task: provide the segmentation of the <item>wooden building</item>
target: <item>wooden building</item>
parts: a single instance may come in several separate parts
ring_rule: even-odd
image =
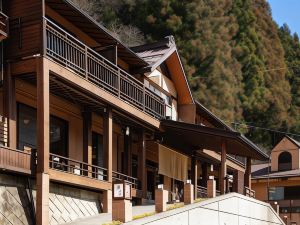
[[[102,212],[111,212],[112,198],[112,181],[125,180],[131,184],[135,205],[154,200],[154,191],[157,185],[163,183],[165,188],[171,192],[181,187],[188,178],[195,184],[195,192],[200,198],[206,195],[206,182],[209,176],[214,175],[218,182],[218,190],[220,194],[232,191],[249,194],[251,190],[251,159],[266,159],[267,157],[259,148],[243,136],[229,127],[199,103],[194,101],[173,37],[167,37],[160,42],[136,47],[130,49],[112,36],[109,31],[79,9],[69,0],[4,0],[2,9],[5,20],[1,35],[4,52],[0,92],[0,161],[1,177],[0,190],[6,198],[4,202],[9,202],[10,208],[1,207],[8,215],[0,219],[18,224],[57,224]],[[233,175],[233,183],[229,183],[228,174]],[[13,212],[18,209],[18,215]]]
[[[285,136],[275,146],[272,150],[270,162],[254,165],[252,167],[252,187],[256,192],[257,199],[268,202],[278,211],[280,216],[287,225],[295,225],[300,224],[300,156],[300,143],[289,136]]]

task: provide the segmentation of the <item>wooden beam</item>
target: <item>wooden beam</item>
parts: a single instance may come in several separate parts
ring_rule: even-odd
[[[100,191],[101,190],[111,190],[111,184],[107,182],[95,179],[92,179],[88,177],[80,176],[73,174],[68,173],[61,171],[50,169],[49,172],[50,180],[56,181],[57,182],[71,185],[84,188],[88,188],[88,189]]]
[[[50,111],[49,102],[49,71],[44,59],[45,58],[36,58],[37,62],[36,74],[37,78],[37,151],[38,149],[37,156],[37,185],[36,218],[36,223],[43,225],[49,224],[49,164],[50,133],[50,116],[49,109]]]
[[[107,107],[103,117],[103,138],[104,152],[105,166],[107,169],[107,180],[108,182],[112,182],[112,153],[113,149],[112,145],[113,135],[113,125],[112,112],[111,108]]]
[[[244,185],[249,188],[251,189],[251,158],[249,157],[247,157],[246,168],[245,172]]]
[[[7,117],[8,121],[8,145],[10,148],[17,149],[17,122],[16,101],[16,94],[15,79],[11,74],[11,66],[12,65],[8,64],[7,73],[5,77],[4,84],[4,100],[5,108],[4,106],[5,112],[5,116]]]
[[[221,159],[220,176],[220,188],[221,194],[225,194],[226,192],[226,182],[225,180],[227,173],[226,156],[227,158],[226,152],[227,154],[226,143],[224,142],[222,142],[221,149]]]
[[[144,130],[143,129],[140,135],[140,143],[138,151],[138,180],[139,180],[141,185],[140,188],[142,191],[142,198],[147,198],[147,184],[146,169],[147,171],[146,164],[146,135]]]

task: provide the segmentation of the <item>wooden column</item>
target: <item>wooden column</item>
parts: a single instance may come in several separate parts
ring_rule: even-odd
[[[197,196],[197,175],[198,177],[197,172],[197,161],[195,157],[196,156],[192,156],[191,161],[191,179],[192,183],[194,186],[194,197],[196,200]]]
[[[233,180],[233,191],[238,193],[240,194],[244,194],[244,174],[245,176],[244,172],[237,170],[234,171]]]
[[[202,171],[202,184],[201,184],[203,187],[207,187],[208,175],[208,167],[207,169],[208,164],[206,162],[202,162],[204,163],[201,163]]]
[[[220,176],[220,190],[221,194],[225,194],[226,192],[226,183],[225,179],[227,174],[226,157],[226,144],[224,141],[221,146],[221,159]]]
[[[245,176],[244,183],[245,183],[244,185],[249,188],[251,189],[251,158],[249,157],[247,157],[246,165]]]
[[[105,156],[104,158],[105,166],[107,169],[107,180],[108,182],[112,182],[112,150],[113,128],[112,110],[108,107],[104,113],[103,124],[103,143]]]
[[[87,111],[86,111],[82,113],[83,121],[83,162],[87,163],[90,165],[92,165],[92,113]],[[91,176],[91,168],[88,168],[86,165],[85,169],[90,171],[89,172],[88,174],[86,171],[85,175],[87,175]]]
[[[7,73],[5,77],[4,84],[4,103],[5,107],[4,108],[4,114],[8,121],[8,146],[14,149],[18,148],[17,147],[17,122],[16,101],[16,97],[15,78],[11,74],[10,64],[8,64]]]
[[[49,156],[50,134],[49,130],[50,122],[49,109],[50,111],[49,100],[49,71],[47,66],[43,58],[37,58],[37,75],[36,73],[37,79],[37,179],[36,183],[37,188],[36,207],[36,223],[40,225],[44,225],[49,224],[49,164]]]
[[[146,135],[144,129],[141,133],[140,144],[140,146],[138,150],[138,179],[140,182],[140,188],[142,191],[142,198],[147,198],[147,186],[146,167]]]

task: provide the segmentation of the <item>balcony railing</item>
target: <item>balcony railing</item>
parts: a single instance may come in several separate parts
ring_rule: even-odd
[[[142,111],[158,119],[165,118],[165,105],[164,100],[149,89],[141,82],[128,73],[106,59],[98,53],[62,29],[57,25],[45,18],[44,20],[46,32],[45,45],[45,54],[60,64],[74,71],[77,75],[104,90],[130,104]]]
[[[35,157],[32,157],[32,153],[22,151],[14,149],[13,149],[3,146],[0,145],[0,167],[1,169],[10,171],[15,172],[30,174],[34,172],[35,164]]]
[[[4,13],[0,11],[0,41],[2,41],[2,40],[7,38],[8,36],[8,18]]]
[[[49,168],[76,175],[88,177],[94,179],[105,181],[107,180],[107,169],[98,166],[92,165],[79,161],[65,157],[58,155],[50,153],[50,158],[49,162],[51,167]]]
[[[244,188],[244,192],[245,196],[253,198],[255,198],[255,191],[245,186]]]
[[[206,187],[198,186],[197,187],[197,196],[195,197],[200,198],[207,198],[207,188]]]
[[[5,146],[7,146],[8,138],[8,129],[7,118],[4,117],[0,115],[0,145]]]
[[[124,174],[117,172],[113,171],[113,180],[116,181],[126,181],[126,182],[131,184],[132,188],[138,189],[138,179]]]

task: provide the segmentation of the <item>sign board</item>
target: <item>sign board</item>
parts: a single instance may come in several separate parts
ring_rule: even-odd
[[[126,199],[130,200],[132,199],[131,184],[124,181],[114,181],[113,184],[113,199],[117,200],[121,200]]]

